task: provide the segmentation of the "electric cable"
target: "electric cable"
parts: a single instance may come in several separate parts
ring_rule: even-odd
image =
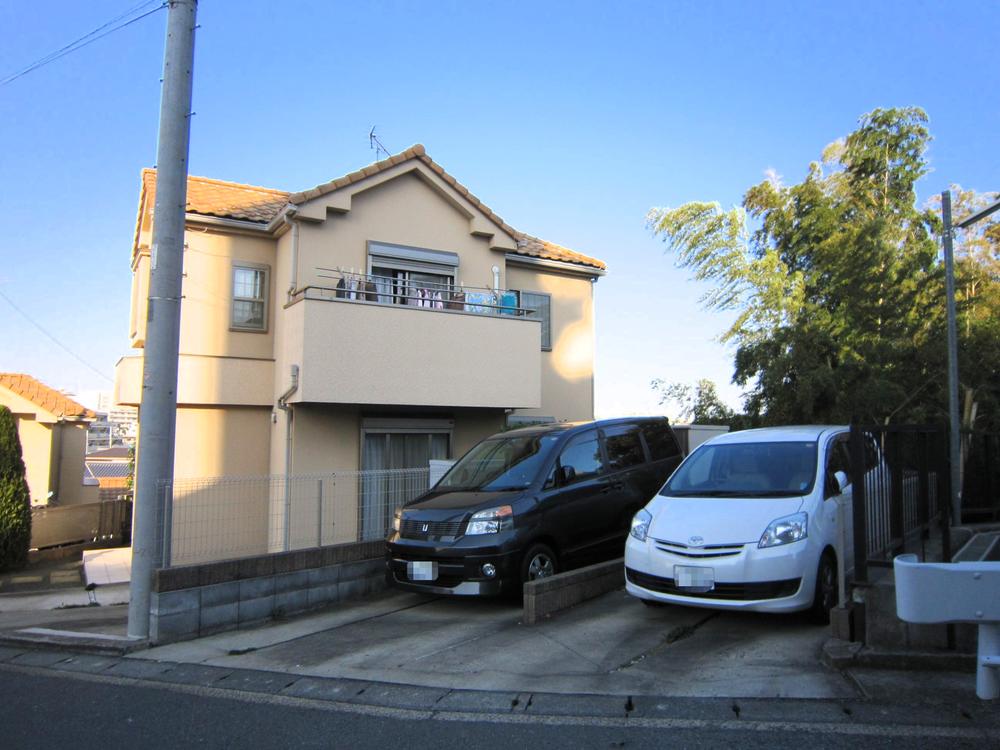
[[[74,352],[56,338],[17,305],[0,289],[0,295],[10,306],[27,320],[53,342],[84,365],[101,377],[110,382],[114,382],[114,379],[108,376]]]
[[[159,0],[146,0],[77,39],[61,48],[44,56],[20,70],[7,76],[0,80],[0,86],[4,86],[16,80],[25,75],[103,38],[167,7],[169,3]],[[115,26],[115,24],[147,7],[155,3],[159,3],[157,7],[150,10]]]

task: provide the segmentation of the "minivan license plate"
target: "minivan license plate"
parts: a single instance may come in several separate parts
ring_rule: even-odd
[[[714,569],[706,567],[686,566],[675,565],[674,568],[674,577],[676,586],[680,589],[697,592],[707,592],[714,589]]]
[[[407,572],[409,580],[418,581],[434,581],[438,576],[437,562],[432,561],[411,561],[407,563]]]

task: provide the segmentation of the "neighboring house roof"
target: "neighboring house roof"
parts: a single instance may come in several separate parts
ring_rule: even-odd
[[[97,479],[114,478],[125,478],[131,475],[131,469],[127,463],[109,462],[95,461],[97,462],[86,461],[86,471],[88,475]]]
[[[29,375],[13,373],[0,373],[0,387],[5,388],[27,400],[57,417],[72,419],[93,419],[97,417],[95,413],[68,397],[64,394],[47,386]]]
[[[187,213],[249,221],[266,225],[277,217],[287,204],[301,204],[343,188],[409,160],[414,159],[421,161],[465,199],[518,241],[517,254],[593,267],[604,271],[607,264],[597,259],[523,233],[514,229],[427,155],[423,146],[418,144],[400,153],[339,178],[307,190],[295,193],[195,176],[188,176]],[[142,192],[140,196],[140,211],[144,197],[151,207],[155,197],[156,170],[147,168],[142,171]]]
[[[130,450],[128,447],[117,447],[108,448],[96,451],[86,454],[86,460],[106,460],[104,461],[127,460],[129,458]]]

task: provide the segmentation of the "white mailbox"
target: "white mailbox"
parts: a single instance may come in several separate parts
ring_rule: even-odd
[[[897,556],[894,561],[897,613],[900,619],[914,623],[973,623],[978,625],[977,694],[982,699],[995,699],[1000,697],[1000,562],[919,563],[915,553]]]

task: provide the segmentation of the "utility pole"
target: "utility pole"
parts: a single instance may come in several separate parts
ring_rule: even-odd
[[[128,635],[133,638],[149,637],[150,594],[154,567],[161,562],[163,542],[160,489],[173,477],[181,293],[194,50],[197,0],[169,0],[158,140],[156,187],[145,344],[132,546]]]
[[[957,525],[961,524],[961,491],[958,377],[957,331],[956,316],[951,203],[951,194],[949,189],[941,193],[943,226],[943,245],[946,281],[948,402],[949,406],[949,433],[950,501],[952,524]]]
[[[950,480],[952,524],[958,525],[962,522],[961,511],[961,467],[959,404],[958,353],[955,296],[953,246],[953,228],[965,229],[1000,210],[1000,200],[996,201],[953,226],[951,211],[951,190],[944,190],[942,194],[943,242],[946,277],[949,410],[949,460],[951,467]]]

